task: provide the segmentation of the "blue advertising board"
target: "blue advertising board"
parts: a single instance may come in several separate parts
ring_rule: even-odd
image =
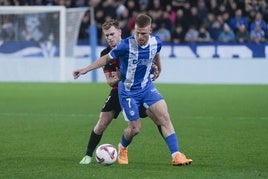
[[[244,58],[268,58],[268,43],[262,43],[258,44],[252,43],[193,43],[191,44],[183,44],[177,45],[167,44],[163,45],[161,53],[162,56],[171,58],[186,59],[211,58],[219,59],[222,58],[229,58],[233,59]],[[7,41],[0,43],[0,56],[9,55],[20,57],[31,57],[35,56],[42,57],[59,57],[59,48],[55,45],[48,44],[42,43],[38,43],[31,41]],[[78,49],[82,49],[82,46],[76,46],[76,54],[79,54],[79,56],[90,56],[90,50],[86,51],[80,50]]]

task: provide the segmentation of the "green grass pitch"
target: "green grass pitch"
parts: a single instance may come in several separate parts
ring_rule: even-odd
[[[80,165],[79,162],[84,155],[90,131],[97,121],[100,110],[109,91],[109,87],[105,84],[83,83],[0,83],[0,178],[71,178],[75,179],[88,178],[149,179],[161,178],[165,179],[186,178],[268,178],[268,85],[193,85],[171,84],[155,84],[164,97],[165,97],[174,126],[178,136],[181,151],[194,160],[193,165],[182,167],[175,167],[171,165],[171,158],[164,141],[160,136],[155,126],[150,119],[142,119],[142,132],[136,136],[129,148],[129,165],[123,166],[117,164],[107,167],[97,164],[95,160],[89,165]],[[101,143],[110,143],[117,146],[124,128],[127,124],[120,113],[119,118],[113,121],[103,136]]]

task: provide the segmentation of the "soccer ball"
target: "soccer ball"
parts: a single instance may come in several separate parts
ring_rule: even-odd
[[[109,144],[104,144],[100,145],[96,150],[96,153],[95,157],[97,162],[102,165],[110,165],[114,163],[117,159],[117,151],[115,147],[113,145]]]

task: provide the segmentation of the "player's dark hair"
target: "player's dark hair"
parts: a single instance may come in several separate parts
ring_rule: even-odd
[[[116,29],[120,29],[118,21],[114,19],[110,19],[110,20],[105,21],[102,26],[103,31],[104,30],[107,30],[111,28],[113,25]]]
[[[143,28],[149,26],[147,25],[151,25],[152,21],[152,18],[149,16],[145,14],[140,14],[136,17],[136,21],[135,23],[138,27]]]

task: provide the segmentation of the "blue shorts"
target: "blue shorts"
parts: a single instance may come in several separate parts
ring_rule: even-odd
[[[125,120],[130,121],[134,121],[140,118],[139,111],[139,107],[143,105],[146,108],[148,108],[153,104],[164,98],[162,96],[155,87],[153,83],[149,84],[146,88],[138,91],[133,92],[131,91],[127,91],[123,89],[123,85],[120,85],[120,82],[119,84],[119,99],[122,110]]]

